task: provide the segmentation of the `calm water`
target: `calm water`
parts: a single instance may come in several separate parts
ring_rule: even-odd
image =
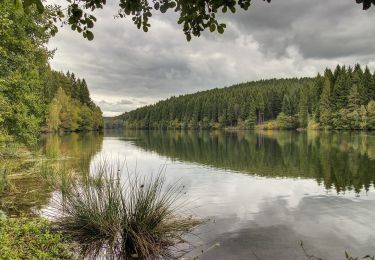
[[[185,198],[189,201],[188,209],[191,214],[204,218],[210,218],[209,222],[196,230],[190,239],[196,247],[188,256],[198,256],[202,259],[306,259],[300,246],[302,240],[308,253],[327,259],[343,259],[345,250],[356,256],[363,256],[375,252],[375,133],[343,132],[339,133],[303,132],[197,132],[147,131],[123,131],[119,132],[107,132],[103,135],[91,134],[82,136],[75,134],[63,137],[51,136],[45,138],[43,146],[48,156],[65,156],[72,167],[88,167],[102,158],[110,160],[126,159],[127,167],[143,173],[157,172],[164,165],[168,181],[180,180],[186,188]]]

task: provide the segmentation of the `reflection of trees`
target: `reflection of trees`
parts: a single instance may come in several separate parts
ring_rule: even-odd
[[[38,210],[47,204],[51,197],[51,192],[53,191],[43,177],[38,173],[41,169],[40,161],[33,158],[26,157],[9,160],[0,167],[0,188],[3,186],[1,182],[8,181],[7,187],[0,190],[0,209],[5,211],[9,215],[28,214],[32,213],[32,209]],[[74,133],[67,135],[60,136],[56,135],[49,135],[42,138],[41,147],[45,155],[49,158],[57,159],[57,163],[63,162],[63,167],[70,169],[82,169],[85,173],[89,168],[91,159],[95,154],[101,150],[103,140],[103,136],[98,133],[91,133],[80,134]],[[3,168],[7,175],[3,181],[1,172]],[[67,160],[59,160],[64,158]]]
[[[53,158],[65,158],[64,163],[66,167],[73,168],[78,168],[83,169],[85,173],[89,168],[90,162],[93,156],[100,151],[102,146],[103,140],[103,134],[96,132],[90,132],[82,134],[77,133],[73,133],[66,135],[48,135],[44,137],[43,142],[43,146],[44,152],[48,157]]]
[[[371,185],[375,183],[375,136],[366,133],[350,132],[306,132],[300,133],[291,131],[279,132],[219,132],[148,131],[125,131],[126,138],[136,138],[133,142],[144,149],[155,151],[162,155],[181,160],[199,163],[215,167],[248,173],[268,177],[299,177],[316,179],[319,184],[323,184],[327,189],[334,187],[338,192],[353,189],[358,192],[363,188],[367,191]]]

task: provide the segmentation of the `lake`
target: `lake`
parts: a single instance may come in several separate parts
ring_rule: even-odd
[[[198,256],[202,259],[306,259],[305,253],[300,245],[301,240],[307,253],[326,259],[344,259],[345,250],[354,256],[362,256],[375,253],[375,133],[355,132],[317,132],[273,131],[266,132],[238,131],[234,132],[182,131],[106,131],[104,135],[91,133],[83,135],[48,136],[43,139],[42,145],[44,153],[51,157],[64,157],[70,167],[91,167],[100,160],[126,160],[127,170],[147,174],[156,173],[162,169],[168,182],[180,181],[185,187],[184,199],[188,201],[187,212],[197,217],[209,219],[207,223],[196,229],[189,239],[195,247],[186,257]]]

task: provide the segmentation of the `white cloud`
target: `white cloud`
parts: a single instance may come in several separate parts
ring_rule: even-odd
[[[95,39],[90,43],[67,27],[61,29],[57,36],[49,44],[50,48],[57,48],[57,53],[51,63],[54,69],[74,72],[77,76],[86,78],[92,96],[107,116],[118,114],[167,97],[264,78],[304,76],[312,76],[328,67],[334,67],[338,63],[353,64],[357,62],[374,65],[375,37],[372,27],[373,11],[365,12],[351,0],[340,1],[332,0],[317,0],[314,4],[308,0],[280,0],[267,4],[255,1],[249,12],[240,12],[234,15],[226,15],[221,18],[227,22],[227,28],[224,35],[206,33],[188,43],[180,27],[176,22],[176,14],[153,15],[151,22],[152,28],[147,34],[137,29],[130,19],[112,19],[118,8],[111,4],[97,13],[98,21],[94,29]],[[133,100],[131,104],[123,104],[120,100]]]

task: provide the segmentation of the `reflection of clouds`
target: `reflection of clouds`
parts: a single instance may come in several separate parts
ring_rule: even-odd
[[[230,259],[231,255],[235,255],[237,259],[247,259],[242,257],[247,255],[251,258],[253,252],[261,259],[304,259],[298,242],[303,241],[305,246],[311,254],[323,257],[323,259],[343,259],[343,255],[346,249],[353,255],[362,256],[368,253],[373,253],[373,246],[375,226],[371,221],[375,216],[375,204],[372,200],[357,201],[346,198],[333,196],[313,196],[302,198],[298,206],[294,208],[288,207],[287,198],[278,197],[268,201],[261,202],[259,206],[259,212],[255,214],[253,220],[244,220],[227,213],[231,211],[230,207],[220,215],[216,216],[216,223],[211,222],[207,225],[199,228],[196,232],[202,241],[196,240],[196,243],[205,245],[190,253],[194,255],[207,245],[220,243],[220,246],[204,254],[202,259]]]
[[[154,152],[149,152],[132,144],[143,140],[121,140],[115,137],[105,137],[101,155],[112,155],[116,158],[126,158],[127,165],[130,170],[137,169],[139,174],[147,174],[151,172],[157,172],[161,166],[166,165],[166,177],[169,182],[181,180],[187,191],[185,197],[189,202],[188,208],[195,215],[214,218],[216,223],[211,222],[203,226],[196,231],[200,237],[196,242],[210,245],[220,242],[221,246],[210,251],[202,258],[213,259],[231,259],[230,256],[239,256],[235,259],[249,259],[249,254],[253,251],[262,259],[274,259],[275,255],[280,255],[280,259],[300,259],[301,251],[299,247],[299,240],[303,240],[310,252],[330,259],[342,259],[342,254],[347,249],[354,255],[362,255],[371,252],[375,238],[375,195],[373,191],[367,193],[361,192],[358,198],[352,191],[342,195],[338,195],[333,191],[327,191],[313,180],[276,178],[262,178],[216,169],[195,164],[171,160]]]

